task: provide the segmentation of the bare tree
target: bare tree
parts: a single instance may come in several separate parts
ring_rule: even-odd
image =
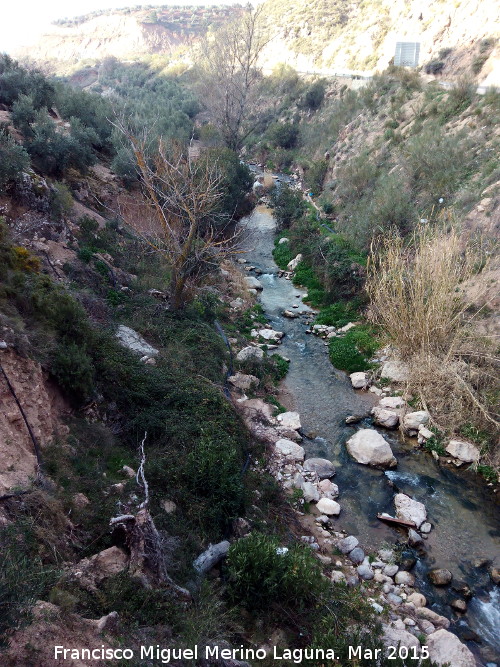
[[[261,77],[258,60],[268,41],[262,29],[262,8],[252,9],[249,5],[244,11],[240,18],[223,26],[212,35],[205,38],[202,48],[202,98],[210,113],[214,123],[221,133],[227,146],[236,152],[240,149],[243,141],[253,128],[249,118],[249,113],[254,102],[257,85]]]
[[[180,144],[173,144],[168,150],[161,138],[152,157],[147,149],[147,138],[138,139],[127,133],[136,159],[141,182],[141,196],[123,195],[119,200],[120,212],[123,218],[145,242],[166,258],[170,271],[169,295],[171,308],[176,311],[184,306],[189,289],[198,286],[203,277],[218,267],[223,255],[233,252],[235,243],[235,235],[226,233],[228,218],[219,212],[221,176],[216,163],[212,163],[208,160],[190,160]]]

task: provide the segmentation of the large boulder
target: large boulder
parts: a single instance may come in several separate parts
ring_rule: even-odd
[[[477,462],[480,457],[480,449],[475,445],[465,441],[455,440],[451,440],[445,449],[447,453],[463,462],[468,463]]]
[[[247,346],[239,351],[235,358],[239,361],[249,361],[247,360],[256,361],[261,361],[264,356],[264,351],[260,348],[251,346]]]
[[[340,514],[341,508],[339,504],[334,500],[323,497],[318,502],[316,506],[319,512],[328,516],[337,516]]]
[[[260,381],[256,376],[244,374],[239,372],[227,378],[230,383],[237,388],[244,390],[249,390],[253,386],[257,386]]]
[[[406,382],[409,378],[409,368],[407,364],[403,362],[399,361],[386,361],[383,365],[381,371],[381,377],[386,378],[394,382]]]
[[[364,372],[356,372],[349,375],[350,376],[351,383],[354,389],[361,389],[365,388],[368,384],[369,380],[368,379],[368,374]]]
[[[396,517],[404,521],[413,522],[417,529],[420,528],[421,524],[425,522],[427,518],[427,512],[424,504],[417,501],[402,493],[399,493],[395,495],[394,501],[396,509]]]
[[[443,629],[448,629],[450,625],[450,620],[447,618],[434,612],[433,610],[426,607],[421,607],[416,610],[416,614],[418,618],[426,620],[432,623],[436,628]]]
[[[271,329],[266,328],[258,330],[258,335],[262,338],[272,342],[276,342],[282,339],[285,333]]]
[[[311,482],[307,481],[303,481],[301,487],[303,493],[303,497],[306,502],[316,502],[320,500],[320,494],[318,489],[316,485]]]
[[[352,535],[340,540],[337,544],[338,549],[344,554],[348,554],[359,545],[359,541],[356,537]]]
[[[301,428],[300,415],[296,412],[285,412],[277,415],[277,420],[280,424],[282,426],[290,429],[297,430]]]
[[[389,468],[396,466],[397,462],[389,444],[378,432],[372,429],[361,429],[347,441],[346,446],[350,455],[359,463],[376,467]]]
[[[329,498],[333,500],[339,496],[339,489],[336,484],[332,483],[330,479],[322,479],[318,484],[318,488],[321,495],[323,497]]]
[[[305,452],[304,448],[292,441],[287,439],[280,439],[274,444],[275,453],[279,456],[291,462],[302,461],[304,460]]]
[[[301,262],[303,257],[302,254],[299,254],[287,264],[287,269],[290,271],[295,271],[295,270],[300,262]]]
[[[263,290],[263,286],[261,282],[256,278],[252,276],[248,276],[244,278],[247,288],[251,289],[260,290],[258,291]]]
[[[321,458],[310,458],[305,461],[303,468],[304,472],[316,473],[320,480],[328,479],[334,476],[336,471],[334,466],[329,460]]]
[[[141,335],[134,330],[123,325],[119,325],[117,329],[116,336],[121,344],[134,352],[142,356],[154,357],[159,354],[159,350],[149,345]]]
[[[430,660],[438,665],[443,665],[448,664],[454,667],[476,667],[476,661],[471,651],[459,640],[457,636],[444,629],[440,629],[428,635],[426,639],[426,644],[428,648]]]
[[[399,415],[395,412],[391,410],[381,407],[376,406],[372,409],[371,413],[373,417],[374,423],[380,426],[391,429],[397,427],[399,423]]]
[[[432,584],[436,586],[445,586],[450,584],[452,580],[452,573],[448,570],[444,568],[435,568],[428,571],[428,577]]]
[[[430,414],[426,411],[416,411],[414,412],[408,413],[404,416],[403,421],[403,427],[405,432],[410,435],[416,435],[421,425],[426,425],[430,419]]]
[[[382,641],[386,647],[390,648],[399,646],[402,647],[419,649],[420,645],[419,640],[412,634],[406,630],[398,625],[383,625],[383,632]]]

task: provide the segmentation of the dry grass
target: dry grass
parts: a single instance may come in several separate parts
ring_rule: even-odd
[[[492,433],[499,427],[498,415],[495,411],[499,392],[498,377],[498,364],[491,341],[477,333],[475,322],[482,310],[468,300],[464,288],[465,282],[478,273],[484,263],[481,245],[465,239],[448,214],[443,214],[438,224],[430,228],[422,225],[416,229],[409,242],[396,235],[383,239],[373,250],[368,272],[367,288],[371,302],[371,316],[386,332],[402,359],[408,362],[411,372],[407,392],[418,398],[422,406],[429,410],[436,424],[451,433],[461,424],[469,422]]]

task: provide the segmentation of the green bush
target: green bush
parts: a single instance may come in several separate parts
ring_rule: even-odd
[[[374,335],[374,331],[369,326],[358,326],[351,329],[342,337],[332,338],[329,344],[329,354],[332,365],[336,368],[350,373],[367,370],[370,366],[368,359],[373,356],[379,345]]]
[[[310,548],[296,543],[284,548],[278,538],[253,532],[250,536],[239,540],[231,546],[227,558],[228,580],[228,595],[232,601],[237,601],[250,609],[263,609],[276,602],[285,607],[290,606],[296,611],[313,603],[328,589],[328,581],[322,577],[319,564]]]
[[[30,165],[30,159],[25,149],[14,140],[6,130],[0,128],[0,193],[5,190],[8,183],[17,180],[22,172],[27,170]]]
[[[194,443],[187,456],[182,472],[186,487],[192,495],[192,503],[199,504],[200,523],[224,530],[230,525],[232,521],[244,512],[245,498],[245,492],[242,475],[243,460],[241,450],[237,449],[237,444],[223,438],[202,436],[199,441]]]
[[[305,210],[305,204],[301,192],[292,189],[286,185],[280,185],[279,187],[275,186],[270,193],[270,199],[271,205],[274,209],[273,214],[277,221],[280,228],[288,228],[294,220],[298,220],[303,214]]]
[[[50,369],[52,374],[58,383],[72,398],[78,404],[80,404],[90,397],[93,388],[94,380],[94,371],[91,359],[85,350],[80,345],[71,342],[62,344],[56,349]]]
[[[306,92],[302,102],[303,106],[311,110],[315,110],[319,109],[324,99],[325,93],[325,86],[324,82],[320,80],[312,84]]]
[[[317,160],[308,168],[305,174],[305,183],[308,189],[310,189],[315,195],[321,192],[323,186],[323,182],[328,168],[328,163],[324,160]]]
[[[269,133],[270,139],[274,144],[276,146],[287,149],[293,148],[297,145],[299,136],[299,129],[297,125],[292,123],[277,123],[269,129]]]
[[[294,255],[290,248],[290,242],[279,244],[276,238],[276,243],[273,252],[273,256],[276,263],[281,270],[286,270],[288,264],[294,257]]]

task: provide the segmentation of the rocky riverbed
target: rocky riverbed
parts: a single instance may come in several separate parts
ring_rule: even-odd
[[[257,279],[249,288],[256,291],[269,321],[269,326],[256,328],[253,347],[263,342],[279,346],[279,352],[291,361],[282,400],[301,423],[298,430],[288,425],[249,419],[275,447],[273,472],[287,488],[299,488],[314,509],[305,521],[314,527],[316,537],[311,545],[325,559],[325,540],[331,540],[334,548],[347,536],[358,542],[338,566],[332,557],[331,577],[363,579],[375,587],[374,604],[389,604],[393,618],[388,632],[401,631],[411,635],[440,633],[435,639],[441,647],[446,645],[451,660],[453,639],[448,638],[448,627],[464,639],[483,664],[500,664],[498,630],[498,591],[495,587],[494,574],[499,565],[500,541],[496,506],[487,490],[471,473],[444,466],[418,447],[417,438],[402,438],[397,431],[384,428],[374,429],[374,417],[379,423],[390,417],[379,410],[393,412],[395,406],[379,404],[386,391],[354,390],[350,378],[330,366],[324,339],[310,334],[314,312],[303,303],[304,290],[296,289],[287,275],[280,276],[272,257],[275,224],[270,211],[260,206],[242,224],[245,229],[248,247],[246,275]],[[408,530],[401,531],[376,518],[378,513],[401,517],[401,508],[394,504],[398,496],[423,507],[427,516],[413,528],[412,545],[408,545]],[[363,431],[370,431],[371,440],[378,434],[378,446],[385,450],[385,462],[374,467],[354,456],[359,447],[345,446]],[[309,459],[324,459],[335,468],[335,478],[322,478],[302,464]],[[402,564],[390,575],[393,557],[381,558],[380,551],[390,552],[396,542],[405,544]],[[447,570],[451,576],[451,585],[436,586],[430,581],[438,570]],[[417,591],[425,595],[427,606],[408,607],[408,599]],[[469,665],[467,655],[458,648],[455,665]],[[426,423],[416,423],[407,430],[416,436]],[[346,424],[346,417],[358,415],[357,423]]]

